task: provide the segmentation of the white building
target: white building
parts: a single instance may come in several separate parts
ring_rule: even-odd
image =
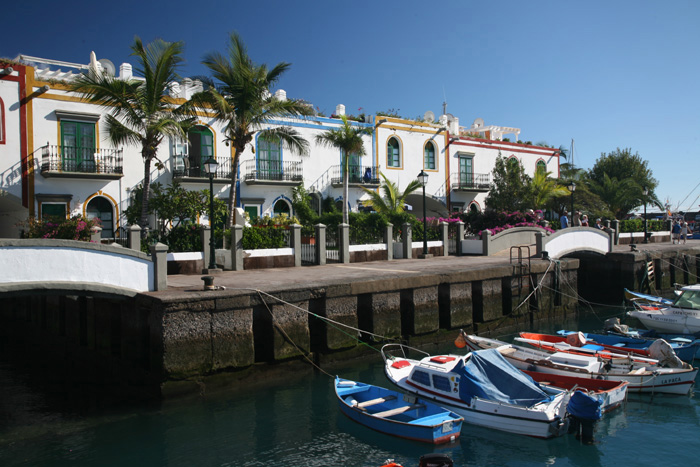
[[[68,90],[66,83],[90,66],[21,56],[19,61],[0,64],[0,237],[18,237],[21,228],[16,224],[28,217],[80,214],[101,217],[104,237],[115,237],[125,225],[124,211],[129,205],[132,190],[142,182],[144,167],[139,146],[109,147],[105,125],[106,109],[83,102]],[[349,207],[355,212],[369,196],[359,187],[379,188],[381,172],[404,189],[423,169],[429,176],[426,192],[428,216],[446,215],[451,211],[471,208],[482,209],[491,182],[490,175],[498,155],[516,158],[530,175],[540,165],[558,175],[558,155],[555,149],[499,141],[507,133],[519,134],[519,129],[485,126],[479,119],[471,129],[461,128],[455,116],[443,115],[435,122],[419,122],[392,117],[371,116],[353,124],[373,129],[372,134],[365,137],[365,157],[351,157]],[[344,106],[339,104],[333,117],[309,117],[271,121],[270,125],[292,126],[310,143],[309,155],[301,155],[257,136],[240,156],[236,204],[254,217],[284,212],[292,214],[292,189],[302,183],[313,196],[315,208],[320,209],[322,199],[329,197],[342,204],[341,150],[317,145],[316,135],[343,124],[337,116],[344,114]],[[223,122],[201,113],[196,127],[189,135],[188,141],[164,141],[159,148],[158,160],[164,164],[152,168],[151,181],[167,185],[178,180],[186,189],[201,190],[209,187],[209,181],[202,169],[202,162],[212,156],[220,163],[214,186],[215,196],[228,199],[233,149],[223,141]],[[171,86],[171,96],[177,102],[183,102],[202,88],[199,82],[186,79]],[[92,64],[121,79],[133,79],[131,65],[123,63],[118,70],[107,60],[96,61],[93,56]],[[422,193],[416,193],[407,200],[419,218],[422,212]],[[274,97],[286,100],[286,92],[277,90]]]

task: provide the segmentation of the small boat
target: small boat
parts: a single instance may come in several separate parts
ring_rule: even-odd
[[[549,352],[563,352],[601,357],[607,359],[631,361],[637,367],[662,367],[681,368],[685,365],[677,356],[671,344],[663,340],[647,343],[647,348],[635,348],[609,345],[598,341],[590,340],[585,333],[573,332],[565,334],[552,335],[536,333],[520,332],[521,337],[514,340],[526,343]]]
[[[615,333],[601,334],[584,332],[583,335],[587,342],[602,346],[607,350],[614,352],[629,352],[644,356],[658,359],[659,355],[656,354],[654,345],[659,346],[664,344],[660,343],[654,344],[657,340],[662,339],[666,342],[680,359],[687,362],[694,360],[697,350],[700,350],[700,345],[692,341],[684,340],[665,339],[657,336],[656,338],[649,338],[625,336]],[[562,330],[557,333],[564,337],[577,333],[573,331]]]
[[[409,394],[404,394],[377,386],[335,377],[335,390],[341,411],[352,420],[379,432],[407,439],[437,444],[452,442],[459,438],[463,419],[462,417],[433,403]]]
[[[553,374],[537,371],[521,370],[541,385],[553,386],[566,390],[575,389],[586,393],[601,403],[601,412],[606,413],[619,407],[626,401],[628,382],[624,381],[620,382],[579,377]]]
[[[627,312],[627,316],[638,319],[646,328],[662,333],[683,334],[693,334],[700,333],[700,317],[692,316],[680,313],[668,313],[661,309],[657,310],[649,309],[641,309]]]
[[[461,331],[460,335],[470,350],[495,349],[500,353],[515,367],[521,370],[538,371],[545,373],[621,382],[628,381],[628,392],[639,392],[681,394],[688,394],[694,384],[698,370],[685,363],[684,368],[653,368],[639,367],[632,362],[622,363],[616,359],[606,359],[598,357],[560,352],[551,353],[507,343],[499,340],[470,335]]]
[[[466,423],[539,438],[549,438],[563,435],[567,430],[566,408],[571,392],[555,388],[542,387],[531,378],[513,367],[497,352],[492,350],[472,352],[465,356],[453,355],[430,355],[422,351],[399,344],[386,344],[382,349],[386,374],[389,380],[403,390],[424,398],[428,398],[462,416]],[[423,355],[420,359],[407,358],[409,353]]]
[[[626,288],[625,287],[624,292],[625,298],[631,302],[640,302],[654,305],[665,306],[669,306],[673,304],[673,300],[657,296],[646,294],[639,292],[632,291]]]

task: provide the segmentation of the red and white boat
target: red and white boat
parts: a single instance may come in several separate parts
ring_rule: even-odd
[[[683,368],[647,368],[627,359],[622,362],[617,359],[613,359],[562,352],[551,353],[507,343],[502,341],[471,335],[461,332],[460,336],[471,351],[483,349],[495,349],[509,361],[512,365],[521,370],[534,371],[551,374],[621,382],[628,381],[628,391],[633,392],[687,394],[693,386],[699,369],[688,366]]]

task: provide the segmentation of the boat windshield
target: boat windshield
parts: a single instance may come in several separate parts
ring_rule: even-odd
[[[700,310],[700,290],[689,290],[685,289],[687,290],[683,290],[674,303],[675,307],[695,309],[696,310]]]

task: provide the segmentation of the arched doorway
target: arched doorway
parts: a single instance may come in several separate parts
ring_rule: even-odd
[[[107,199],[101,196],[96,196],[89,201],[86,210],[87,217],[90,219],[96,218],[100,219],[102,229],[101,238],[114,238],[114,223],[113,206]]]
[[[289,203],[282,199],[278,199],[275,203],[273,207],[273,215],[277,216],[278,215],[285,214],[288,216],[290,216],[291,209]]]

